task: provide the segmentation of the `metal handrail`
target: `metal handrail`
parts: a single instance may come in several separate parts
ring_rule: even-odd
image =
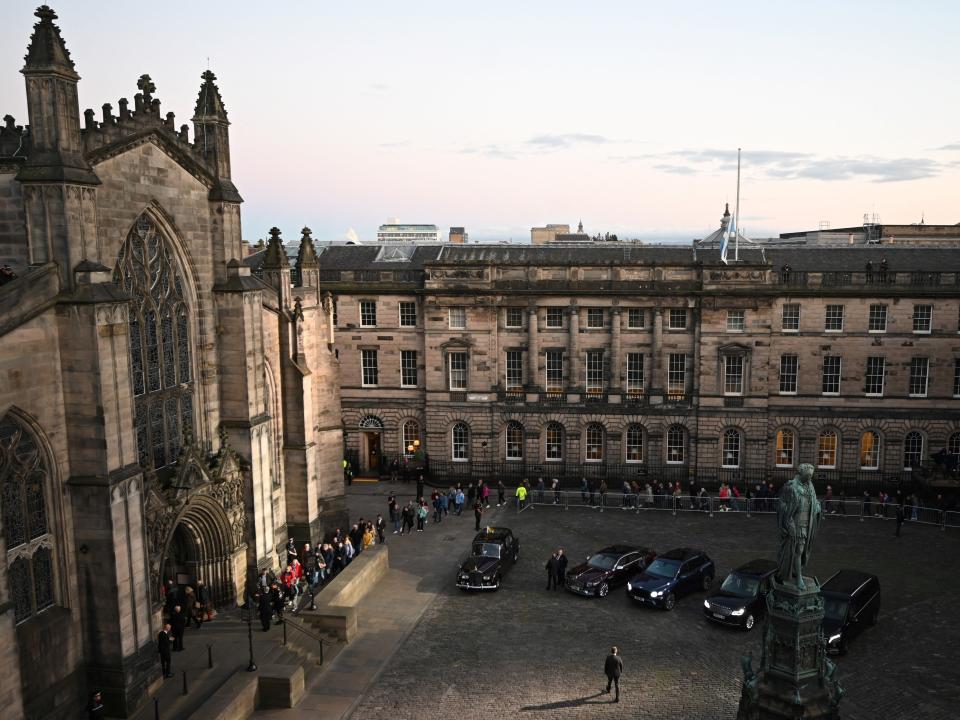
[[[319,643],[320,651],[319,660],[321,665],[324,663],[324,654],[323,650],[324,646],[324,642],[323,638],[316,635],[309,631],[299,623],[293,622],[287,618],[282,618],[283,634],[283,643],[285,647],[287,644],[287,626],[289,625],[303,634]]]

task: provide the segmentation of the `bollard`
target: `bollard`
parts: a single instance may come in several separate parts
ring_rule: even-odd
[[[183,689],[182,694],[187,696],[188,692],[188,684],[187,675],[186,671],[182,671],[182,675]]]
[[[212,653],[212,644],[207,644],[208,654],[208,668],[212,669],[214,667]]]
[[[159,698],[154,697],[154,720],[160,720],[159,707]]]

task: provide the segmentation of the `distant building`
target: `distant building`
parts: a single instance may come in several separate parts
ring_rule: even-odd
[[[449,233],[449,242],[455,244],[466,244],[469,236],[464,227],[451,227]]]
[[[543,227],[535,227],[531,228],[531,244],[538,245],[548,244],[554,242],[558,234],[569,234],[570,228],[569,224],[548,224]]]
[[[884,224],[877,222],[866,222],[862,225],[842,228],[825,228],[779,234],[779,238],[768,241],[775,244],[834,245],[870,245],[955,246],[960,242],[960,224],[950,225],[920,224]]]
[[[395,221],[378,226],[377,243],[402,243],[406,244],[433,243],[442,242],[441,236],[438,226],[431,224],[400,224]]]

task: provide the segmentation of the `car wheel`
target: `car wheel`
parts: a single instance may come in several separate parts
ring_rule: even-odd
[[[710,575],[705,575],[702,579],[702,588],[704,591],[708,591],[712,585],[713,577]]]
[[[664,606],[665,610],[669,611],[674,609],[676,603],[676,599],[674,593],[669,593],[666,597],[664,601]]]
[[[609,592],[609,585],[604,582],[599,587],[597,593],[599,597],[606,597]]]
[[[745,627],[745,630],[750,631],[754,627],[755,623],[755,618],[753,614],[749,614],[746,619],[744,627]]]

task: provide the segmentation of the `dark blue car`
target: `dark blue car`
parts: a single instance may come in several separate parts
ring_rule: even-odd
[[[678,598],[690,592],[710,590],[715,574],[715,564],[703,551],[687,548],[679,548],[660,555],[642,572],[633,577],[627,584],[627,594],[638,602],[672,611]]]

